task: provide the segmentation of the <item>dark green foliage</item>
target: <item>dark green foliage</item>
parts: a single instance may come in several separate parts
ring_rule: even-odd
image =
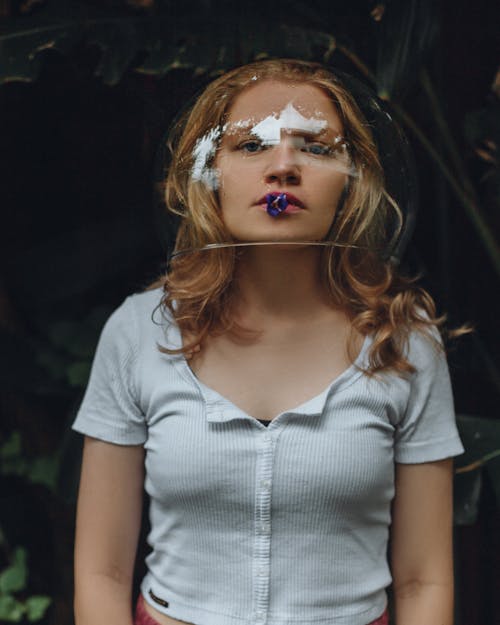
[[[7,557],[6,566],[0,570],[0,622],[21,622],[25,616],[29,622],[39,621],[44,615],[51,602],[51,598],[45,595],[36,595],[26,596],[26,590],[28,583],[28,554],[26,548],[22,547],[10,548],[0,527],[0,549]],[[0,449],[0,476],[16,475],[24,477],[34,483],[44,484],[53,490],[57,468],[57,460],[48,457],[35,459],[30,461],[22,452],[19,432],[13,432],[11,437]],[[18,596],[22,592],[22,599]]]
[[[286,56],[323,62],[361,77],[387,99],[415,145],[421,177],[420,233],[406,263],[422,272],[430,290],[456,323],[468,318],[477,323],[477,340],[464,340],[462,350],[450,355],[459,411],[476,416],[460,416],[458,422],[467,453],[458,459],[455,486],[455,522],[462,526],[480,522],[486,491],[500,501],[500,423],[497,412],[500,380],[497,339],[499,259],[497,237],[500,184],[499,162],[500,128],[498,86],[490,91],[497,59],[481,59],[482,84],[471,85],[475,104],[466,110],[445,96],[452,86],[453,55],[440,58],[449,82],[443,89],[436,57],[444,30],[449,42],[456,4],[423,0],[372,2],[367,0],[261,1],[235,3],[227,0],[152,0],[148,5],[120,0],[44,0],[26,14],[16,7],[11,18],[0,21],[0,85],[12,99],[9,112],[18,130],[2,127],[2,143],[6,146],[2,256],[5,283],[0,283],[0,295],[13,306],[11,317],[0,307],[0,389],[4,403],[0,433],[0,477],[5,495],[0,510],[0,616],[0,622],[50,621],[49,594],[54,596],[53,604],[70,603],[71,535],[55,558],[57,582],[66,583],[62,600],[27,535],[24,500],[49,502],[40,515],[64,525],[59,516],[74,503],[80,457],[79,441],[67,433],[86,384],[99,332],[106,318],[127,292],[141,289],[158,274],[172,232],[169,224],[150,203],[155,146],[177,110],[214,75],[255,58]],[[19,118],[12,113],[20,103]]]
[[[16,594],[26,589],[28,577],[27,552],[23,547],[17,547],[14,551],[10,563],[0,574],[0,621],[4,623],[20,623],[25,615],[29,622],[35,622],[41,620],[51,603],[51,598],[43,595],[33,595],[21,600],[15,597]]]
[[[458,415],[457,420],[461,437],[466,451],[463,455],[458,458],[456,465],[454,513],[456,525],[468,525],[474,523],[477,518],[483,472],[483,466],[493,486],[497,501],[497,505],[500,511],[500,425],[498,420],[488,419],[472,416]]]
[[[395,0],[390,0],[380,4],[382,13],[378,22],[376,79],[378,94],[384,99],[400,98],[417,82],[420,69],[427,61],[433,47],[439,28],[439,3],[432,0],[409,0],[402,2]]]
[[[495,79],[499,84],[494,84],[490,95],[483,108],[470,112],[465,116],[464,127],[464,134],[468,145],[483,164],[480,182],[481,186],[485,191],[485,201],[492,219],[496,219],[496,227],[500,227],[500,222],[498,218],[500,206],[500,72]]]
[[[228,4],[224,13],[219,6],[215,12],[202,3],[198,11],[189,11],[185,14],[173,14],[168,7],[150,16],[108,12],[74,1],[67,2],[49,2],[42,13],[7,23],[0,37],[0,82],[35,80],[40,70],[39,55],[47,49],[67,53],[82,44],[97,47],[101,54],[94,73],[108,85],[117,84],[129,67],[134,66],[140,72],[162,76],[173,69],[188,68],[196,72],[216,72],[263,55],[297,56],[310,59],[320,54],[331,54],[335,46],[335,38],[325,32],[294,26],[293,8],[285,14],[292,23],[276,23],[262,20],[261,10],[246,11],[234,3]],[[262,9],[269,10],[269,6],[262,3]]]

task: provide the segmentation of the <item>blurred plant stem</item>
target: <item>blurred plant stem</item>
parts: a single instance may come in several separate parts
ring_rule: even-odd
[[[464,208],[482,242],[496,272],[500,279],[500,248],[483,215],[478,198],[473,185],[469,177],[447,123],[442,113],[442,109],[427,72],[423,70],[420,77],[420,81],[429,101],[430,108],[434,116],[448,153],[457,175],[454,174],[443,158],[435,148],[432,141],[427,137],[414,120],[399,103],[389,99],[391,106],[404,125],[410,130],[439,169],[448,182],[453,193],[458,201]],[[375,76],[357,54],[343,46],[339,45],[337,49],[348,58],[359,71],[374,84],[376,84]]]
[[[376,78],[372,71],[369,68],[360,58],[357,54],[345,46],[339,43],[337,43],[336,49],[352,62],[355,67],[367,78],[375,85],[376,83]]]
[[[484,465],[485,463],[498,457],[500,457],[500,450],[495,450],[476,461],[464,466],[457,468],[455,471],[456,474],[460,474],[465,473],[476,470]]]

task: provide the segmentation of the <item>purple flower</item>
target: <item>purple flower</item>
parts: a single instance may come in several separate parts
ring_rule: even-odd
[[[266,209],[268,214],[273,217],[277,216],[286,209],[289,203],[287,199],[286,193],[282,193],[278,194],[274,193],[270,193],[266,195],[267,207]]]

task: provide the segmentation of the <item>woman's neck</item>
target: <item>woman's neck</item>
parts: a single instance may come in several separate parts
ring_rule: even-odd
[[[302,321],[316,316],[327,309],[331,309],[326,290],[320,279],[320,249],[308,247],[301,248],[295,247],[247,248],[237,258],[235,274],[235,286],[237,294],[236,308],[238,316],[244,321],[257,322],[265,320]]]

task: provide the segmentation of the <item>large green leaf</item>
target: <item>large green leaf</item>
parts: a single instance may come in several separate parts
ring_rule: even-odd
[[[119,12],[110,14],[74,0],[64,3],[59,0],[48,3],[47,7],[35,15],[3,22],[0,37],[0,84],[11,81],[30,81],[37,77],[39,69],[37,58],[40,52],[52,48],[66,53],[82,43],[99,48],[101,54],[95,72],[106,84],[114,85],[135,62],[140,72],[162,75],[175,68],[191,68],[196,72],[216,72],[251,60],[258,56],[285,56],[319,60],[335,48],[335,40],[332,35],[297,24],[293,12],[282,12],[282,19],[263,18],[262,11],[270,8],[265,3],[242,12],[239,6],[228,3],[224,12],[220,6],[211,11],[206,3],[190,2],[192,10],[179,14],[166,9],[151,15]]]
[[[32,483],[40,484],[52,491],[55,491],[59,472],[60,461],[57,453],[50,456],[41,456],[34,459],[31,463],[27,476]]]
[[[0,46],[1,70],[0,79],[1,83],[15,81],[30,81],[37,77],[40,65],[36,62],[37,55],[44,50],[51,49],[62,50],[63,47],[68,47],[78,41],[78,29],[72,24],[56,24],[45,27],[26,28],[21,33],[12,33],[0,36]]]
[[[138,25],[150,18],[139,15],[111,14],[76,1],[53,0],[42,10],[30,16],[2,21],[0,35],[0,83],[15,81],[28,81],[36,79],[39,69],[37,58],[40,52],[48,49],[68,52],[82,42],[99,47],[102,53],[96,72],[107,84],[115,84],[121,77],[142,46]]]
[[[91,365],[90,361],[83,361],[79,362],[73,363],[68,367],[67,376],[68,383],[73,387],[85,389],[90,375]]]
[[[190,68],[197,73],[207,72],[212,73],[220,72],[239,64],[246,63],[258,58],[283,56],[294,58],[323,60],[335,50],[336,43],[334,36],[329,33],[288,24],[282,24],[259,20],[257,14],[243,18],[236,16],[199,22],[192,19],[175,21],[175,37],[167,38],[161,31],[159,23],[144,39],[147,43],[148,55],[137,70],[146,74],[163,75],[174,68]]]
[[[87,44],[96,45],[101,49],[101,57],[94,74],[103,79],[104,83],[111,85],[117,84],[139,52],[144,48],[143,31],[140,27],[143,20],[122,18],[92,23],[89,27],[89,34],[86,40]]]
[[[456,467],[460,471],[477,463],[482,463],[483,459],[487,464],[487,458],[492,454],[500,450],[500,419],[492,419],[467,415],[457,415],[457,423],[459,430],[465,449],[465,453],[457,459]]]
[[[30,597],[25,601],[25,605],[27,617],[28,621],[35,622],[43,618],[44,615],[53,600],[49,597],[44,595],[35,595]]]
[[[0,475],[14,475],[28,479],[30,482],[43,485],[50,490],[55,491],[60,467],[60,457],[58,453],[47,456],[38,456],[34,458],[27,457],[22,448],[20,431],[15,431],[11,433],[10,437],[0,448]]]
[[[0,84],[12,81],[30,81],[36,78],[39,70],[38,55],[45,50],[58,50],[65,53],[70,50],[81,40],[83,33],[83,24],[86,13],[84,5],[70,1],[52,0],[44,9],[32,15],[0,21]]]
[[[9,566],[0,573],[0,592],[6,594],[20,591],[25,588],[27,580],[27,555],[26,551],[22,546],[15,549],[12,561]]]
[[[5,475],[12,475],[23,476],[27,473],[29,466],[29,460],[23,455],[22,450],[21,435],[19,431],[13,431],[8,439],[0,448],[0,474]]]
[[[3,596],[0,596],[0,622],[5,623],[14,623],[19,622],[22,620],[25,609],[23,604],[10,595]]]

